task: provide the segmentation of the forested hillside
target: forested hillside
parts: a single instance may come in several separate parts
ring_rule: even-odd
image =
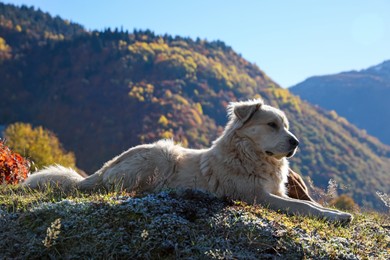
[[[156,35],[150,31],[136,31],[129,33],[115,29],[103,31],[86,31],[79,26],[30,8],[17,8],[7,5],[0,4],[1,82],[0,126],[21,121],[43,126],[55,132],[67,150],[74,151],[78,167],[92,173],[113,156],[132,146],[162,138],[173,138],[186,146],[206,148],[221,131],[227,120],[225,108],[228,102],[261,97],[268,103],[285,111],[290,119],[292,130],[301,141],[300,152],[290,161],[294,169],[313,179],[316,186],[325,187],[331,177],[345,188],[340,192],[351,195],[360,205],[370,205],[380,209],[383,205],[374,192],[379,191],[389,193],[390,148],[349,123],[335,113],[326,111],[302,101],[287,90],[281,88],[255,65],[250,63],[221,41],[211,42],[198,39]]]
[[[389,101],[390,93],[390,61],[386,61],[382,63],[364,70],[358,71],[343,72],[338,74],[314,77],[308,79],[303,82],[291,87],[291,91],[308,101],[330,110],[334,110],[341,115],[360,128],[366,129],[368,133],[377,137],[386,144],[390,144],[390,105]]]

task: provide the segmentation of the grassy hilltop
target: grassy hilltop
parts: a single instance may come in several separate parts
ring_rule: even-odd
[[[76,192],[68,197],[54,189],[44,192],[21,190],[17,188],[0,186],[0,238],[2,242],[1,259],[49,258],[73,259],[78,258],[176,259],[180,258],[191,259],[388,259],[390,255],[390,222],[389,215],[380,215],[376,213],[355,213],[355,219],[351,224],[345,227],[306,217],[291,217],[257,206],[252,206],[239,202],[219,200],[204,193],[191,191],[167,191],[140,197],[134,194],[116,193],[87,195]]]

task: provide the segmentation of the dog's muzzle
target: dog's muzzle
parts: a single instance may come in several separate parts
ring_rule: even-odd
[[[299,140],[297,138],[293,137],[292,136],[289,140],[289,151],[286,156],[288,158],[292,157],[295,153],[299,145]],[[274,156],[275,154],[273,152],[269,151],[265,151],[265,153],[269,156]]]

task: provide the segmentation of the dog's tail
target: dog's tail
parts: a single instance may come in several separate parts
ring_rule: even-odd
[[[33,189],[39,189],[43,190],[49,187],[57,187],[65,191],[70,191],[76,188],[78,188],[79,184],[84,178],[73,169],[64,167],[60,165],[52,165],[45,168],[41,170],[31,174],[21,185],[29,187]]]
[[[83,177],[74,170],[73,169],[64,167],[60,165],[52,165],[45,168],[30,175],[21,185],[35,189],[39,189],[43,190],[49,187],[59,188],[66,192],[71,191],[76,189],[89,192],[104,188],[102,181],[102,175],[100,171],[86,178]]]

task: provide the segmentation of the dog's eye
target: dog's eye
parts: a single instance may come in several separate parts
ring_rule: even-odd
[[[278,127],[276,123],[274,122],[268,122],[270,123],[266,124],[272,128],[276,129]]]

